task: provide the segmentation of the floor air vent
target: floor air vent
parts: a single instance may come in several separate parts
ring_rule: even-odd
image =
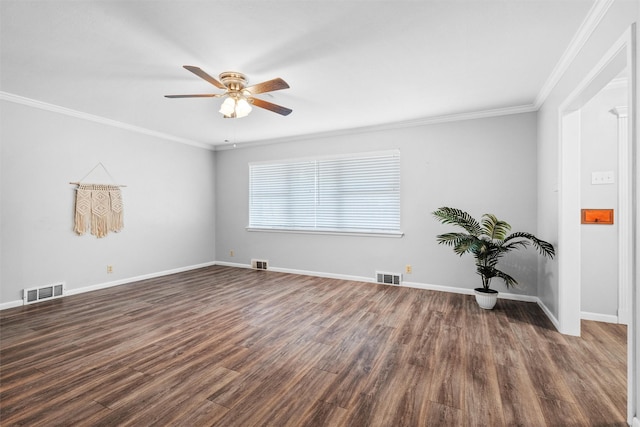
[[[24,289],[23,294],[23,303],[24,305],[46,300],[57,298],[64,296],[65,287],[63,282],[37,288]]]
[[[251,264],[253,269],[263,270],[267,270],[268,268],[268,262],[269,261],[265,260],[252,259]]]
[[[402,280],[402,274],[392,273],[380,272],[376,272],[376,279],[377,283],[387,284],[394,285],[400,285]]]

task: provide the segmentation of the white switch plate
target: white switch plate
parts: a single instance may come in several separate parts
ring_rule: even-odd
[[[599,171],[597,172],[592,172],[592,179],[591,184],[594,185],[612,184],[615,183],[614,172],[612,171]]]

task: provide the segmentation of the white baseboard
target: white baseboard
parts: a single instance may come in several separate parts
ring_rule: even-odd
[[[372,278],[340,274],[328,273],[304,270],[274,267],[270,265],[269,267],[269,271],[279,272],[283,273],[304,275],[318,277],[365,282],[369,282],[373,283],[376,281]],[[223,261],[216,261],[215,264],[218,265],[232,267],[245,268],[252,269],[251,265],[247,264],[234,263]]]
[[[428,284],[422,283],[417,282],[403,281],[402,286],[420,289],[437,291],[453,293],[469,295],[473,295],[474,293],[473,289],[463,288],[459,288],[441,285]]]
[[[597,313],[585,312],[580,312],[581,319],[588,320],[618,324],[618,317],[615,315],[609,315]]]
[[[231,267],[242,268],[251,268],[251,265],[248,264],[234,263],[223,261],[216,261],[215,264],[216,265]]]
[[[73,295],[107,288],[120,285],[139,281],[173,274],[196,269],[216,265],[215,261],[194,265],[142,275],[93,285],[80,288],[70,289],[66,289],[65,296]],[[0,310],[21,306],[23,305],[23,300],[18,300],[0,304]]]
[[[118,280],[74,289],[67,289],[67,295],[72,295],[111,287],[134,282],[168,275],[216,265],[215,261],[205,263],[177,268],[133,277]]]
[[[66,295],[72,295],[111,287],[133,282],[154,278],[210,266],[217,265],[240,268],[245,268],[250,269],[252,265],[240,263],[235,263],[224,261],[213,261],[205,263],[189,266],[108,282],[75,289],[67,289]],[[373,277],[356,276],[296,269],[280,268],[270,266],[270,271],[319,277],[362,282],[377,283]],[[474,293],[473,289],[421,283],[407,281],[403,281],[401,286],[421,289],[470,295]],[[559,328],[559,323],[539,298],[535,296],[515,294],[503,292],[499,292],[499,298],[527,302],[536,302],[551,321],[558,330]],[[6,309],[23,305],[23,300],[18,300],[0,304],[0,310]]]
[[[553,324],[557,331],[560,331],[560,325],[558,320],[557,319],[543,302],[538,297],[537,300],[538,305]]]
[[[284,273],[306,275],[310,276],[371,283],[377,283],[373,277],[369,277],[339,274],[313,271],[296,269],[281,268],[270,266],[268,270]],[[400,286],[422,289],[470,295],[474,294],[473,289],[465,288],[461,288],[415,282],[403,281]],[[499,298],[513,300],[528,302],[534,302],[539,303],[539,299],[535,296],[499,292]],[[247,268],[251,268],[249,264],[232,263],[224,261],[216,261],[216,265],[220,265],[232,267]]]
[[[640,427],[640,419],[636,417],[634,417],[632,422],[632,426],[635,427]]]
[[[498,297],[499,298],[518,301],[527,302],[539,303],[540,299],[536,296],[520,294],[516,294],[501,292],[499,292]]]
[[[3,310],[16,307],[21,306],[25,303],[24,302],[21,298],[21,300],[16,300],[3,303],[0,303],[0,311]]]
[[[449,286],[429,284],[414,282],[403,281],[402,286],[410,287],[419,289],[430,290],[453,293],[470,295],[474,295],[474,289],[453,287]],[[504,292],[499,292],[498,297],[499,299],[503,299],[527,302],[537,302],[540,300],[535,296],[516,294]]]
[[[304,270],[270,267],[270,270],[280,272],[292,274],[306,275],[310,276],[326,278],[338,279],[342,280],[375,283],[375,279],[366,277],[341,274],[319,272]]]

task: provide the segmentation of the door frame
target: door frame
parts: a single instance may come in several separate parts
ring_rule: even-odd
[[[619,249],[618,277],[631,314],[627,328],[627,346],[628,350],[627,371],[627,401],[628,423],[635,422],[637,380],[635,376],[637,359],[636,354],[635,327],[637,320],[637,296],[634,284],[637,253],[634,246],[636,242],[636,193],[639,189],[635,182],[635,173],[638,161],[636,157],[635,142],[636,117],[634,98],[636,92],[635,23],[618,39],[585,78],[561,104],[558,110],[559,130],[559,175],[558,262],[558,316],[559,332],[580,337],[580,303],[581,297],[580,274],[581,253],[580,224],[580,162],[575,160],[580,158],[580,109],[609,82],[625,70],[627,75],[628,113],[626,144],[619,138],[618,174],[619,196],[617,216]]]

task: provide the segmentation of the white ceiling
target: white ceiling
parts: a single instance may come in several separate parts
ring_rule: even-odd
[[[198,144],[215,145],[277,139],[472,112],[515,107],[531,108],[592,6],[594,0],[264,1],[58,1],[0,0],[0,90],[3,95],[21,97],[118,122]],[[218,89],[186,70],[181,65],[197,65],[216,78],[221,71],[241,71],[253,84],[281,76],[292,88],[257,97],[294,109],[287,117],[257,108],[245,119],[223,119],[218,112],[221,98],[167,99],[164,94],[219,93]]]

